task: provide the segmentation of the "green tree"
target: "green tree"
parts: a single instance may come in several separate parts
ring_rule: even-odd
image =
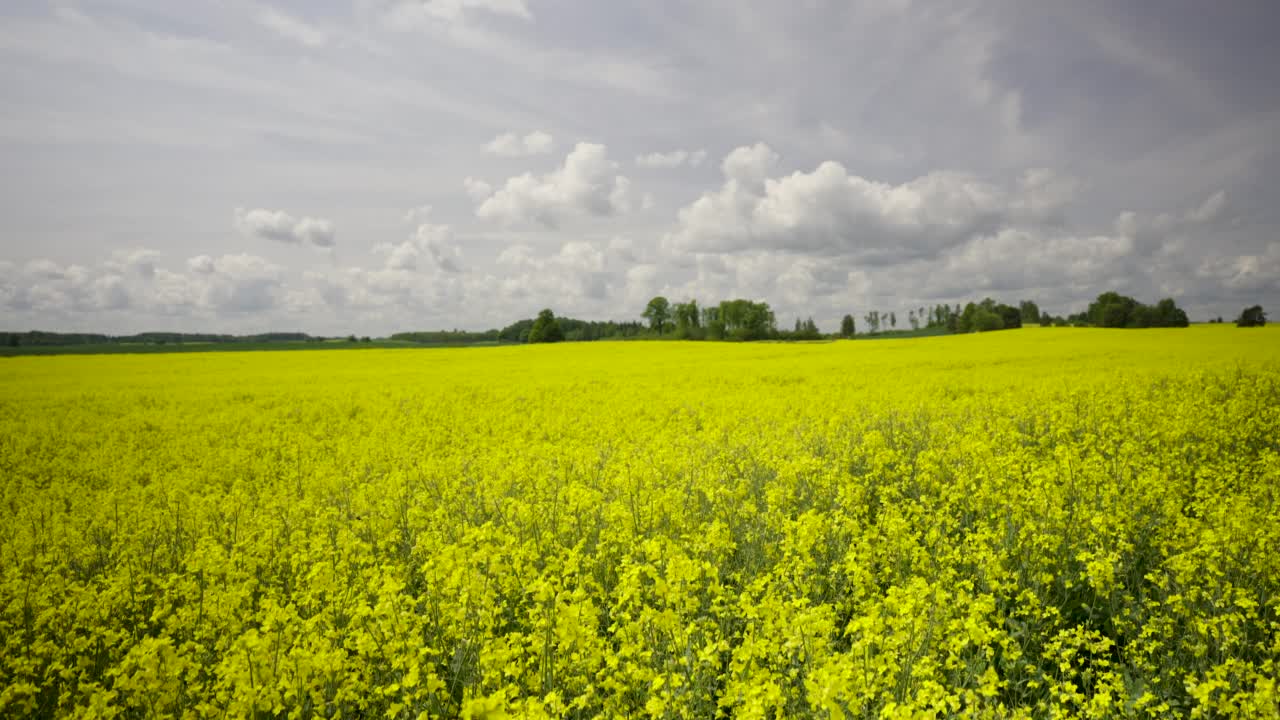
[[[1019,307],[1021,323],[1025,325],[1037,324],[1041,322],[1041,313],[1036,303],[1030,300],[1022,300]]]
[[[956,319],[954,332],[963,333],[974,332],[973,323],[974,317],[980,308],[977,304],[970,302],[965,305],[963,311],[957,314]]]
[[[562,329],[558,320],[551,309],[542,309],[534,321],[528,333],[527,343],[549,343],[562,341],[564,337]]]
[[[700,312],[695,299],[685,303],[678,303],[673,306],[673,314],[677,337],[684,338],[693,337],[699,335],[700,325]]]
[[[1166,298],[1159,301],[1154,308],[1154,318],[1151,327],[1188,327],[1190,323],[1185,311],[1178,307],[1173,299]]]
[[[946,314],[945,319],[945,326],[949,332],[955,333],[958,332],[965,332],[960,329],[960,325],[961,311],[958,302],[954,308],[948,308],[945,304],[943,308]]]
[[[656,296],[650,300],[645,310],[641,315],[650,323],[650,328],[660,335],[663,333],[671,317],[671,307],[669,301],[664,296]]]
[[[1237,327],[1260,327],[1265,326],[1266,322],[1265,310],[1259,305],[1243,309],[1236,322]]]
[[[725,336],[726,327],[722,319],[719,306],[710,306],[702,309],[702,325],[706,332],[706,338],[714,340],[722,340]]]
[[[1096,327],[1115,328],[1127,328],[1139,303],[1131,297],[1121,295],[1113,291],[1109,291],[1099,295],[1095,301],[1090,304],[1086,313],[1089,323]]]
[[[810,317],[803,321],[797,317],[791,339],[798,340],[815,340],[821,338],[821,334],[814,320]]]
[[[856,334],[856,326],[854,318],[851,314],[847,314],[842,318],[841,325],[841,334],[843,337],[850,338]]]
[[[1016,329],[1022,327],[1022,316],[1019,309],[1006,304],[1001,303],[994,306],[994,311],[1001,319],[1001,324],[1003,329]]]
[[[1005,329],[1005,325],[1004,320],[1001,315],[985,308],[979,307],[973,315],[971,319],[971,328],[973,332],[984,332]]]
[[[758,303],[743,299],[720,302],[718,317],[723,327],[723,336],[739,340],[756,340],[765,339],[776,334],[776,318],[768,303]]]

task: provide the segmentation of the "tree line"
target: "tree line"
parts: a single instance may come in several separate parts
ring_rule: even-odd
[[[128,335],[114,335],[91,333],[59,333],[34,330],[25,332],[0,332],[0,345],[12,347],[31,346],[43,347],[115,344],[188,344],[257,343],[284,342],[321,342],[330,339],[298,332],[277,332],[245,335],[163,332],[147,332]]]
[[[852,312],[843,316],[837,333],[823,333],[812,318],[796,318],[792,328],[780,328],[770,304],[740,298],[702,306],[695,300],[674,303],[664,296],[654,296],[639,315],[646,323],[591,323],[556,316],[551,309],[543,309],[537,318],[518,322],[510,339],[519,342],[556,342],[564,340],[646,338],[702,340],[808,340],[921,334],[957,334],[1015,329],[1030,325],[1123,328],[1187,327],[1190,323],[1187,313],[1168,297],[1151,306],[1113,291],[1100,294],[1084,312],[1061,316],[1042,311],[1036,302],[1024,299],[1015,306],[989,298],[964,304],[924,306],[908,309],[900,331],[897,312],[870,311],[863,315],[862,333]],[[1265,314],[1259,305],[1243,310],[1236,324],[1242,327],[1265,325]],[[599,327],[595,337],[571,336],[568,328],[581,328],[587,325]]]
[[[861,316],[861,328],[852,312],[842,317],[838,331],[824,334],[811,317],[796,319],[792,327],[780,327],[775,313],[768,303],[739,298],[701,306],[696,300],[672,303],[664,295],[652,298],[640,314],[641,321],[594,321],[556,316],[551,309],[544,309],[536,317],[519,320],[502,328],[481,331],[453,330],[403,332],[390,335],[390,340],[433,345],[509,344],[651,338],[724,341],[801,340],[981,332],[1020,328],[1027,325],[1126,328],[1186,327],[1190,324],[1187,314],[1168,297],[1150,306],[1113,291],[1100,294],[1083,312],[1056,316],[1041,310],[1035,301],[1023,300],[1016,306],[988,298],[962,305],[939,304],[908,309],[900,330],[898,311],[869,311]],[[339,339],[296,332],[278,332],[247,335],[153,332],[124,335],[33,331],[25,332],[0,332],[0,345],[12,347],[141,344],[317,342]],[[1267,314],[1259,304],[1243,309],[1234,323],[1239,327],[1265,327]],[[1221,316],[1208,322],[1223,323]],[[353,334],[344,339],[357,342]],[[360,342],[371,342],[366,335]]]

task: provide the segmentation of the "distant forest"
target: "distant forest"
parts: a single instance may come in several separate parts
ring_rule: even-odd
[[[64,346],[110,344],[200,344],[223,343],[322,342],[325,338],[298,332],[285,332],[245,335],[157,332],[148,332],[129,335],[115,335],[84,333],[61,333],[38,331],[0,333],[0,346]]]
[[[1123,328],[1185,327],[1190,324],[1187,314],[1170,298],[1149,306],[1114,291],[1101,294],[1084,312],[1059,317],[1041,310],[1035,301],[1023,300],[1016,307],[988,298],[963,305],[940,304],[909,309],[901,319],[896,311],[868,311],[859,318],[845,314],[837,331],[824,333],[811,318],[796,318],[793,326],[782,328],[768,303],[739,299],[701,306],[695,301],[672,303],[664,296],[653,297],[639,315],[645,322],[588,321],[556,316],[551,309],[543,309],[537,317],[521,320],[504,328],[482,332],[452,331],[397,333],[391,339],[434,344],[471,344],[479,342],[505,342],[514,343],[634,339],[717,340],[743,341],[764,340],[812,340],[863,337],[899,337],[981,332],[1014,329],[1028,325]],[[1266,324],[1260,306],[1243,310],[1240,318],[1252,318],[1253,322],[1236,324]]]
[[[592,321],[556,316],[551,309],[543,309],[536,317],[519,320],[503,328],[483,331],[447,330],[394,333],[387,340],[395,343],[445,346],[640,339],[734,341],[776,340],[791,341],[850,338],[905,337],[995,331],[1032,325],[1116,328],[1186,327],[1190,324],[1187,314],[1167,297],[1150,306],[1113,291],[1100,294],[1083,312],[1062,316],[1042,311],[1034,301],[1022,300],[1016,307],[990,298],[961,305],[940,304],[909,309],[902,317],[895,311],[871,310],[859,317],[847,313],[833,332],[823,332],[811,318],[796,318],[793,326],[780,326],[770,304],[740,298],[705,306],[692,301],[673,303],[661,295],[651,299],[635,321]],[[0,332],[0,346],[12,348],[147,345],[243,344],[256,346],[372,342],[369,336],[324,337],[297,332],[282,332],[248,335],[154,332],[125,335],[31,331],[27,332]],[[1238,327],[1255,327],[1267,324],[1264,309],[1257,305],[1242,310],[1235,322]],[[1221,316],[1208,322],[1224,323]]]

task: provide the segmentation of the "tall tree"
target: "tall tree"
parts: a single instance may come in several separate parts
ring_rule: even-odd
[[[856,334],[856,326],[854,318],[851,314],[847,314],[842,318],[841,327],[841,334],[843,337],[850,338]]]
[[[814,340],[821,338],[821,333],[812,317],[811,316],[802,322],[798,320],[797,323],[798,335],[797,339]]]
[[[720,312],[720,306],[712,306],[704,307],[701,312],[702,316],[702,325],[706,330],[706,337],[713,340],[719,340],[724,338],[725,332],[725,325]]]
[[[688,337],[700,328],[700,312],[695,299],[684,303],[676,303],[673,307],[672,313],[677,334],[683,337]]]
[[[563,341],[564,337],[559,321],[550,309],[542,309],[534,321],[529,331],[528,338],[528,343],[547,343]]]
[[[1128,326],[1138,304],[1133,298],[1121,295],[1113,291],[1101,293],[1094,302],[1089,305],[1087,312],[1089,322],[1096,327],[1115,328],[1123,328]]]
[[[768,303],[758,303],[743,299],[720,302],[718,315],[725,336],[740,340],[757,340],[769,338],[776,333],[776,318]]]
[[[1154,308],[1155,319],[1150,326],[1159,327],[1188,327],[1190,323],[1185,311],[1178,307],[1173,299],[1166,298],[1159,301]]]
[[[641,315],[649,322],[651,329],[661,335],[667,326],[671,316],[671,310],[669,301],[664,296],[656,296],[650,300],[645,310]]]
[[[1266,322],[1265,310],[1259,305],[1243,309],[1236,322],[1237,327],[1260,327],[1265,326]],[[1217,322],[1222,322],[1220,317]]]
[[[999,303],[995,305],[994,312],[1003,319],[1001,324],[1003,329],[1014,329],[1022,327],[1022,316],[1019,309],[1003,303]]]
[[[1040,323],[1040,311],[1036,303],[1030,300],[1022,300],[1019,307],[1021,323],[1025,325],[1033,325]]]

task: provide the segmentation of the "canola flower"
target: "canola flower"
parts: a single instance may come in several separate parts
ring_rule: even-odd
[[[1031,329],[979,336],[808,344],[603,343],[480,349],[14,358],[0,361],[0,644],[0,716],[106,718],[282,717],[1033,718],[1277,717],[1280,645],[1280,331],[1212,327],[1142,331]]]

